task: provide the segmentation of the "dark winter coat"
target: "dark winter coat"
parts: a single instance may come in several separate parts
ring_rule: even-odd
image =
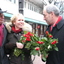
[[[48,55],[46,64],[64,64],[64,20],[62,19],[55,27],[52,28],[54,29],[50,32],[50,26],[48,26],[47,31],[49,31],[53,36],[54,38],[58,38],[58,42],[57,46],[59,50],[60,51],[54,51],[54,50],[49,52],[49,55]]]
[[[6,42],[7,35],[7,31],[5,27],[5,24],[3,30],[4,34],[4,38],[2,44],[2,46],[0,48],[0,64],[9,64],[9,61],[7,56],[5,52],[6,51],[4,47],[4,45]]]
[[[6,45],[5,44],[6,51],[7,49],[6,54],[7,52],[10,56],[9,55],[10,63],[11,64],[32,64],[31,55],[30,56],[30,51],[25,49],[26,48],[21,49],[24,51],[25,57],[23,61],[22,59],[22,55],[21,57],[22,53],[19,57],[17,57],[13,55],[13,51],[16,46],[16,41],[17,43],[20,39],[20,36],[23,35],[23,31],[22,31],[18,33],[14,33],[12,30],[8,35],[8,41]]]

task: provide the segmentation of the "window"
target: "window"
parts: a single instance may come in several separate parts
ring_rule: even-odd
[[[27,5],[25,1],[24,5],[25,9]]]
[[[8,0],[10,1],[12,0]]]
[[[7,0],[13,3],[16,3],[16,0]]]
[[[19,8],[22,8],[22,4],[23,3],[19,2]]]
[[[16,0],[14,0],[14,3],[16,3]]]
[[[26,1],[24,3],[24,7],[29,9],[30,10],[34,11],[38,13],[40,13],[41,9],[42,8],[40,8],[36,5],[30,2]]]

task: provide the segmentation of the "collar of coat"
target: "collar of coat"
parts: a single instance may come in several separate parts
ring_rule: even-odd
[[[22,28],[23,31],[32,32],[32,26],[29,24],[25,22],[23,27]],[[5,22],[6,27],[9,33],[11,32],[11,28],[12,24],[11,22]]]
[[[64,19],[62,19],[57,25],[57,29],[63,28],[62,27],[64,24]]]
[[[62,27],[64,24],[64,19],[63,19],[56,25],[57,27],[57,29],[63,28]],[[52,25],[47,26],[50,27]]]

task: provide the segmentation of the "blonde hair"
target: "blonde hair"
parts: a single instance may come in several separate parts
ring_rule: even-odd
[[[13,15],[10,19],[11,23],[13,24],[16,20],[18,17],[18,16],[22,16],[20,17],[24,19],[24,16],[21,14],[20,13]]]

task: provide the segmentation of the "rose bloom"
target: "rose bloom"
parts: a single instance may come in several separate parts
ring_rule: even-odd
[[[26,40],[22,40],[22,42],[26,42]]]
[[[32,36],[34,36],[32,33],[28,32],[27,35]]]
[[[48,31],[45,32],[47,36],[49,33]]]
[[[54,36],[50,35],[48,36],[51,38]]]
[[[38,44],[43,44],[45,42],[37,41]]]
[[[56,44],[57,42],[58,41],[54,41],[50,44]]]
[[[29,38],[30,38],[30,36],[26,34],[25,34],[22,36]]]
[[[26,38],[26,41],[31,41],[31,39],[30,38]]]
[[[37,50],[37,51],[41,49],[38,47],[36,47],[35,50]]]

